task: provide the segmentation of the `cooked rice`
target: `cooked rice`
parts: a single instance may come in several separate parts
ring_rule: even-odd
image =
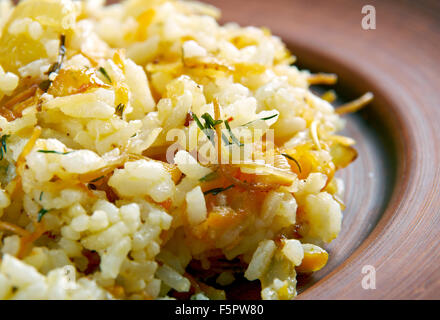
[[[335,81],[334,75],[313,75],[290,64],[295,60],[280,39],[265,29],[218,23],[219,11],[211,6],[192,1],[132,0],[109,6],[100,0],[75,1],[65,0],[27,0],[14,7],[7,1],[0,1],[0,126],[1,130],[0,193],[0,299],[146,299],[169,298],[186,293],[194,299],[220,299],[225,297],[224,289],[243,275],[249,280],[260,280],[262,299],[293,299],[296,295],[296,272],[313,272],[325,266],[328,255],[320,246],[336,238],[341,228],[343,183],[334,176],[335,171],[348,165],[356,156],[351,140],[334,135],[345,124],[331,105],[308,90],[310,83]],[[214,165],[210,160],[194,158],[203,142],[213,151],[225,148],[217,137],[213,147],[196,123],[205,113],[231,128],[230,151],[253,145],[246,140],[241,147],[232,137],[250,125],[256,134],[270,128],[274,130],[273,164],[258,163]],[[182,132],[183,150],[169,151],[172,142],[166,136],[174,132]]]

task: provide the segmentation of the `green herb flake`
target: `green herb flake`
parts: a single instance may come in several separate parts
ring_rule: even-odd
[[[205,128],[207,128],[214,129],[217,125],[222,123],[224,121],[220,120],[214,120],[210,114],[208,113],[204,113],[202,116],[202,117],[205,121]]]
[[[265,120],[269,120],[279,115],[277,114],[276,114],[266,117],[261,118],[260,120],[267,121]]]
[[[222,140],[224,141],[225,145],[226,145],[228,146],[233,144],[229,139],[223,132],[222,135]]]
[[[48,212],[50,211],[48,210],[47,210],[43,208],[38,212],[37,222],[41,222],[42,219],[44,215]]]
[[[224,120],[226,121],[224,122],[230,136],[233,142],[236,144],[240,147],[244,146],[244,144],[239,141],[233,133],[228,120]]]
[[[299,163],[296,159],[289,155],[284,153],[280,154],[282,155],[288,159],[294,161],[298,168],[300,173],[302,173],[302,171],[301,167]]]
[[[216,121],[207,113],[203,114],[202,117],[205,121],[205,124],[203,125],[200,120],[194,113],[190,112],[191,117],[192,117],[201,131],[206,135],[208,139],[213,145],[215,144],[214,135],[215,133],[213,129],[216,124],[221,123],[221,119]]]
[[[199,129],[203,131],[205,129],[203,125],[202,125],[200,121],[196,115],[190,111],[191,112],[189,112],[191,116],[194,120],[199,128]]]
[[[246,126],[251,124],[255,122],[260,120],[264,121],[269,120],[276,117],[277,116],[279,115],[276,113],[270,116],[265,117],[251,121],[242,125],[242,126]]]
[[[6,139],[11,136],[9,135],[2,135],[0,139],[0,160],[3,160],[4,157],[7,152],[7,146]]]
[[[42,201],[43,193],[45,192],[41,192],[39,197],[39,201]]]
[[[37,152],[49,154],[53,154],[66,155],[71,153],[74,151],[62,152],[61,152],[53,150],[38,150]]]
[[[200,117],[204,119],[205,123],[206,124],[202,124],[200,120],[194,113],[190,112],[191,117],[192,117],[201,131],[205,133],[208,138],[208,140],[215,144],[214,136],[215,134],[215,127],[219,124],[224,123],[231,139],[232,139],[232,143],[229,139],[223,132],[222,135],[222,139],[226,145],[230,145],[234,143],[241,147],[245,144],[241,143],[233,133],[228,120],[214,120],[209,113],[205,113]]]
[[[101,67],[97,70],[101,73],[102,73],[105,78],[111,83],[112,83],[112,81],[106,70],[102,67]]]
[[[205,120],[205,124],[203,125],[198,117],[194,113],[190,112],[191,117],[192,117],[201,131],[204,132],[210,142],[215,143],[214,137],[215,133],[215,127],[221,123],[225,123],[226,127],[231,138],[233,142],[230,141],[226,135],[222,132],[222,139],[226,145],[230,145],[235,142],[238,146],[244,146],[235,136],[232,132],[231,128],[230,128],[228,120],[222,121],[224,120],[214,120],[209,113],[204,113],[201,117]]]
[[[46,73],[48,76],[52,73],[54,73],[58,74],[62,66],[64,58],[65,58],[66,50],[65,43],[66,37],[63,33],[60,37],[60,43],[57,62],[51,65],[49,69]],[[42,91],[47,92],[50,87],[52,83],[52,80],[47,79],[49,80],[43,80],[39,85],[39,87]]]
[[[125,105],[122,103],[121,103],[116,107],[115,112],[115,114],[122,118],[124,110],[125,110]]]
[[[98,181],[103,178],[104,178],[104,176],[100,176],[100,177],[94,179],[89,182],[92,183],[93,183]]]
[[[216,195],[220,193],[230,189],[234,187],[233,183],[232,185],[229,186],[225,188],[216,188],[208,190],[204,192],[204,195],[213,194],[211,195]]]
[[[199,179],[200,182],[206,182],[211,181],[217,178],[217,172],[212,172]]]

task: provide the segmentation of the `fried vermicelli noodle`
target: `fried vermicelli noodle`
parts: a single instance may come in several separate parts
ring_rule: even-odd
[[[192,1],[130,0],[106,7],[104,1],[26,0],[14,6],[6,0],[0,3],[0,213],[0,299],[153,299],[164,298],[225,299],[228,287],[238,278],[260,281],[262,299],[291,299],[296,297],[296,273],[311,273],[325,266],[329,254],[321,247],[336,238],[341,228],[344,186],[334,172],[350,164],[357,156],[352,139],[337,134],[345,122],[328,101],[335,100],[332,92],[321,98],[310,91],[310,84],[334,84],[336,76],[301,71],[292,65],[295,60],[280,40],[266,29],[218,23],[219,11],[211,6]],[[358,110],[373,98],[369,94],[341,108],[341,114]],[[248,157],[237,162],[230,161],[247,153]]]

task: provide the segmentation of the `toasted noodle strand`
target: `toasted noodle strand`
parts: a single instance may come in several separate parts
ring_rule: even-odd
[[[26,157],[32,150],[37,140],[41,134],[42,129],[38,126],[36,126],[33,131],[32,135],[24,147],[16,162],[16,167],[17,175],[13,180],[9,182],[7,188],[12,198],[14,197],[16,193],[20,188],[22,184],[21,175],[22,175]]]
[[[9,121],[12,121],[20,117],[22,112],[26,105],[22,105],[22,106],[18,108],[14,108],[14,107],[30,98],[34,96],[38,87],[37,85],[34,85],[20,93],[15,96],[9,100],[0,107],[0,115],[4,117]]]
[[[26,156],[31,152],[37,140],[41,134],[42,130],[40,126],[36,126],[34,129],[32,134],[30,138],[23,149],[17,160],[16,165],[19,174],[20,174],[23,166],[24,165]]]
[[[221,149],[222,147],[220,141],[221,141],[220,136],[221,138],[221,129],[220,124],[217,124],[215,127],[216,134],[215,138],[215,142],[217,153],[217,163],[220,164],[221,164],[222,160],[221,153]],[[220,114],[220,108],[217,99],[214,99],[213,105],[214,104],[215,121],[220,120],[221,115]]]
[[[35,93],[38,87],[38,85],[33,85],[24,91],[18,94],[6,102],[3,106],[3,107],[11,109],[13,107],[17,104],[33,96],[34,96]]]
[[[16,118],[15,114],[9,109],[2,106],[0,108],[0,116],[4,117],[8,122],[15,120]]]
[[[336,108],[335,112],[340,115],[357,112],[358,111],[364,107],[372,101],[374,97],[373,93],[369,92],[367,92],[359,98],[348,103]]]
[[[14,224],[8,222],[2,221],[0,221],[0,229],[12,232],[23,237],[29,236],[30,234],[28,231]]]
[[[45,231],[45,227],[43,222],[38,222],[40,223],[34,223],[35,230],[33,233],[23,236],[20,240],[20,248],[17,257],[21,259],[25,256],[28,251],[29,247],[33,244],[32,243],[41,237]]]
[[[313,74],[308,77],[307,80],[310,85],[315,85],[319,84],[324,85],[333,85],[337,83],[337,79],[338,79],[336,74],[320,73],[316,73],[318,74]]]

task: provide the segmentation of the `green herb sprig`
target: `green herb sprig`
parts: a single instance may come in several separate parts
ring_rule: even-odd
[[[122,118],[124,110],[125,110],[125,105],[122,103],[121,103],[116,107],[115,112],[115,114]]]
[[[239,146],[240,147],[244,146],[244,144],[239,141],[233,133],[229,124],[229,122],[230,121],[226,120],[224,122],[230,136],[233,142]]]
[[[53,150],[38,150],[37,152],[49,154],[53,154],[66,155],[71,153],[74,151],[61,152]]]
[[[204,195],[213,194],[211,195],[216,195],[220,193],[230,189],[234,187],[235,185],[233,185],[233,184],[225,188],[216,188],[208,190],[204,192]]]
[[[98,181],[104,178],[104,176],[99,176],[101,177],[98,177],[90,181],[90,183],[93,183]]]
[[[214,134],[214,127],[219,124],[219,122],[212,119],[212,117],[207,113],[203,114],[202,117],[205,121],[205,124],[203,125],[197,115],[191,112],[190,113],[191,117],[192,117],[201,131],[204,132],[210,142],[214,145],[215,145]]]
[[[251,124],[255,122],[260,120],[263,121],[269,120],[276,117],[277,116],[279,115],[276,113],[270,116],[264,117],[259,119],[253,120],[249,122],[242,125],[242,126],[246,126]]]
[[[10,135],[6,135],[8,134],[1,136],[0,141],[0,160],[3,160],[4,157],[7,152],[7,144],[6,139],[11,136]]]
[[[60,37],[60,43],[57,61],[53,64],[50,67],[46,74],[49,75],[52,73],[54,73],[58,74],[62,66],[63,61],[66,53],[66,49],[65,44],[66,37],[63,33]],[[43,80],[39,85],[39,87],[42,91],[47,92],[50,87],[52,83],[52,80],[48,79],[47,80]]]
[[[302,169],[299,163],[296,159],[289,155],[285,153],[280,154],[282,155],[288,159],[294,161],[298,168],[300,173],[302,173]]]
[[[201,117],[206,121],[204,125],[200,120],[194,113],[190,112],[191,117],[192,117],[201,131],[204,132],[210,142],[215,146],[215,127],[220,124],[224,122],[232,141],[232,143],[229,139],[223,132],[222,135],[222,139],[226,145],[230,145],[234,143],[241,147],[244,145],[236,138],[231,129],[228,120],[214,120],[209,113],[204,113]]]
[[[44,215],[50,211],[51,210],[47,210],[43,208],[38,212],[37,222],[41,222],[42,219]]]
[[[111,85],[112,81],[111,77],[110,77],[105,69],[106,68],[100,67],[98,70],[99,72],[103,74],[104,77],[108,80]]]

